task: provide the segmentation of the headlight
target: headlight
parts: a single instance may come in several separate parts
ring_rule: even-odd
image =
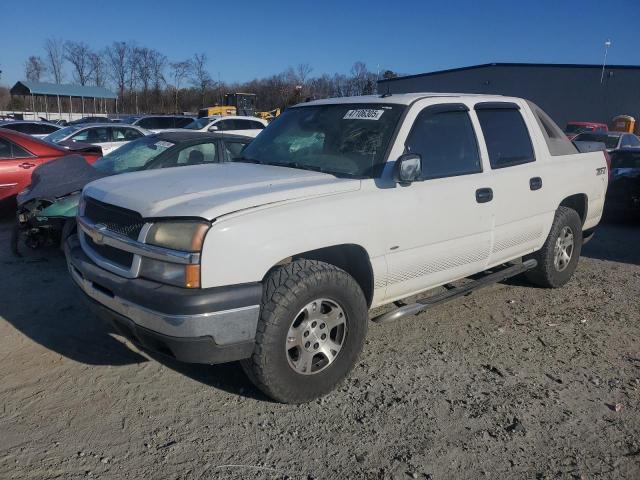
[[[140,268],[140,276],[160,282],[186,288],[200,288],[200,264],[192,264],[188,265],[171,263],[159,260],[148,258],[142,258]]]
[[[199,252],[201,251],[204,238],[210,226],[208,223],[192,221],[167,221],[163,222],[155,223],[150,229],[146,237],[146,243],[171,249],[188,252]]]
[[[202,221],[185,221],[163,221],[153,224],[146,236],[145,243],[174,250],[185,252],[200,252],[207,232],[211,225]],[[143,257],[140,268],[140,276],[168,284],[188,288],[200,288],[200,264],[180,264]]]

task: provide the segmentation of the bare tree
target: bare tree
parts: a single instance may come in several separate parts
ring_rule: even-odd
[[[189,75],[192,69],[192,65],[190,61],[186,59],[186,61],[173,62],[170,64],[171,70],[171,74],[173,82],[173,87],[175,91],[175,107],[174,111],[177,112],[179,111],[179,94],[180,86]]]
[[[64,43],[64,58],[72,64],[73,68],[73,72],[74,80],[82,85],[86,85],[91,77],[91,64],[90,59],[91,51],[88,45],[84,42],[68,41]]]
[[[124,101],[124,96],[128,73],[129,64],[128,59],[130,49],[126,43],[122,41],[115,41],[106,50],[106,61],[109,74],[113,81],[117,87],[119,95],[121,101]]]
[[[158,51],[152,49],[150,59],[152,74],[152,79],[154,95],[156,104],[160,111],[164,111],[164,104],[162,90],[166,82],[164,73],[167,63],[167,57]]]
[[[101,87],[105,85],[106,81],[106,71],[105,52],[91,52],[89,56],[89,60],[91,75],[92,80],[95,85]]]
[[[296,72],[298,81],[300,85],[305,85],[309,76],[314,69],[307,63],[304,64],[299,64],[296,68]]]
[[[46,60],[48,64],[48,68],[52,76],[55,83],[60,84],[64,79],[64,74],[63,70],[64,64],[64,45],[62,39],[52,38],[48,38],[45,42],[44,48],[46,55]]]
[[[25,76],[27,80],[31,81],[40,82],[46,70],[46,66],[43,60],[38,56],[30,56],[25,63]]]
[[[205,103],[206,91],[212,87],[213,81],[209,73],[206,68],[207,61],[207,57],[205,53],[198,54],[195,54],[191,62],[191,80],[193,85],[200,91],[201,101],[200,106],[205,108]]]

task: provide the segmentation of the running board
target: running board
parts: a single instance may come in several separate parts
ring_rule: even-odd
[[[536,267],[538,262],[534,259],[529,259],[521,263],[513,264],[496,272],[486,274],[485,276],[461,286],[450,288],[448,286],[446,291],[436,295],[419,300],[415,303],[402,306],[390,312],[373,317],[372,321],[378,323],[388,323],[410,315],[415,315],[429,308],[440,304],[461,296],[467,295],[476,290],[507,279],[523,273]]]

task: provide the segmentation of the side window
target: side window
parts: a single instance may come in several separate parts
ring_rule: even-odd
[[[219,131],[232,130],[236,129],[233,120],[224,120],[220,121],[215,124],[218,128]]]
[[[482,167],[475,134],[467,110],[444,110],[437,108],[427,108],[418,115],[407,140],[406,145],[407,152],[421,154],[422,162],[423,178],[427,179],[447,177],[482,172]]]
[[[535,161],[535,156],[527,128],[521,115],[517,108],[509,108],[476,106],[477,113],[488,150],[491,167],[494,169],[507,167]]]
[[[37,129],[36,134],[48,134],[53,133],[53,132],[58,130],[59,129],[55,127],[50,125],[44,124],[39,124],[38,126],[37,124]]]
[[[261,123],[256,121],[252,121],[251,124],[252,124],[251,128],[254,129],[263,129],[266,127]]]
[[[225,151],[227,159],[231,161],[240,156],[242,151],[246,145],[246,143],[225,141],[224,146],[225,144]]]
[[[142,135],[140,132],[133,128],[121,127],[113,127],[112,130],[112,142],[121,142],[134,140],[141,137]]]
[[[629,144],[630,146],[635,147],[640,147],[640,140],[637,136],[633,135],[630,135]]]
[[[181,166],[196,165],[206,163],[212,163],[217,161],[216,154],[216,144],[215,143],[205,143],[189,146],[175,153],[172,158],[168,159],[163,163],[162,168]]]
[[[188,117],[174,117],[174,124],[175,128],[183,128],[192,123],[193,119]]]
[[[0,138],[0,160],[7,160],[15,158],[27,158],[32,156],[28,151],[10,141]]]
[[[630,136],[628,135],[623,135],[621,141],[620,146],[623,147],[631,146],[630,140]]]
[[[0,138],[0,160],[12,159],[13,158],[12,151],[12,144],[8,141],[4,139]]]
[[[80,142],[95,143],[104,143],[110,141],[108,127],[99,127],[97,128],[88,128],[79,132],[71,137],[72,140]]]

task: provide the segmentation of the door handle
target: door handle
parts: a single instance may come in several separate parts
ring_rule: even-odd
[[[491,188],[481,188],[476,190],[476,199],[477,203],[485,203],[490,202],[493,198],[493,192]]]
[[[25,169],[29,169],[36,166],[35,164],[27,162],[23,162],[25,163],[19,164],[19,167]]]
[[[529,182],[530,186],[530,190],[538,190],[542,188],[543,183],[541,178],[539,177],[532,177]]]

